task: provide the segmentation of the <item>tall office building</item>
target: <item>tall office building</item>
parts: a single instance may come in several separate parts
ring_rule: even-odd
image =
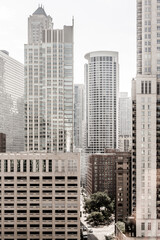
[[[20,63],[14,59],[10,57],[8,51],[1,50],[0,53],[0,132],[6,134],[6,151],[14,152],[23,151],[24,149],[24,66]]]
[[[137,0],[137,73],[136,80],[133,80],[132,92],[133,110],[133,147],[132,170],[132,213],[136,215],[136,233],[137,237],[145,236],[146,237],[156,237],[160,236],[160,153],[159,149],[160,145],[160,72],[160,0]]]
[[[54,30],[53,27],[52,18],[46,14],[43,7],[39,6],[37,10],[28,18],[28,44],[25,45],[25,149],[28,151],[39,151],[44,150],[50,152],[54,151],[59,152],[73,151],[73,26],[64,26],[63,29],[58,29]]]
[[[86,152],[91,153],[103,153],[105,148],[115,149],[118,148],[118,106],[119,84],[119,71],[118,54],[117,52],[103,51],[99,51],[86,54],[85,57],[88,61],[88,64],[85,65],[86,105]]]
[[[124,152],[132,150],[131,149],[132,142],[131,133],[131,126],[132,118],[131,113],[132,109],[131,98],[129,97],[127,92],[122,92],[120,93],[119,102],[119,150]]]
[[[128,98],[128,93],[126,92],[120,92],[119,103],[119,135],[127,135],[131,136],[131,120],[132,122],[131,113],[132,106],[131,102],[131,98],[129,96]]]
[[[66,240],[80,240],[80,164],[79,153],[36,153],[23,152],[19,153],[0,153],[0,174],[1,205],[0,218],[1,230],[0,235],[2,239],[18,240],[23,239],[30,240],[34,239],[39,240],[57,240],[61,239]]]
[[[74,84],[74,146],[77,150],[78,148],[82,149],[84,144],[84,125],[85,121],[84,110],[84,103],[85,105],[84,98],[84,84]]]

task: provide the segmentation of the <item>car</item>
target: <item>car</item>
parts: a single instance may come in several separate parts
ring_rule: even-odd
[[[83,231],[87,231],[87,229],[84,225],[83,227]]]
[[[89,225],[88,224],[88,228],[91,228],[93,226]]]
[[[89,233],[93,233],[93,230],[91,229],[89,229]]]

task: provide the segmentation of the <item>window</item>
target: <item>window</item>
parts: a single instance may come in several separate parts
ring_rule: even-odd
[[[52,172],[52,160],[49,160],[49,172]]]
[[[14,160],[10,160],[10,172],[14,172]]]
[[[4,172],[8,172],[8,160],[4,160]]]
[[[27,170],[27,160],[23,160],[23,172],[26,172]]]
[[[36,160],[36,172],[39,172],[39,160]]]
[[[145,223],[141,223],[141,230],[145,230]]]
[[[148,223],[148,230],[151,230],[151,223]]]
[[[160,222],[158,222],[158,230],[160,230]]]
[[[42,171],[45,172],[46,172],[46,160],[42,160]]]
[[[30,160],[30,172],[33,172],[33,160]]]

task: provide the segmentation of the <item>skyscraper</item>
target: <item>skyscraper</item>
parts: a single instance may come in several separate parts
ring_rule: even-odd
[[[120,93],[119,102],[119,150],[122,151],[126,151],[124,152],[131,150],[132,139],[131,136],[131,124],[132,120],[131,113],[132,106],[131,102],[131,98],[129,97],[127,92],[122,92]]]
[[[82,149],[84,144],[83,139],[84,141],[84,122],[85,118],[84,113],[84,84],[74,84],[74,146],[76,149],[80,148]]]
[[[127,135],[131,136],[131,99],[132,98],[128,97],[128,93],[126,92],[122,92],[120,93],[119,102],[119,135]]]
[[[137,237],[145,236],[146,237],[155,237],[160,236],[160,153],[159,149],[160,145],[160,72],[160,0],[137,0],[137,73],[136,80],[133,80],[132,93],[133,113],[132,111],[133,119],[133,146],[132,169],[132,213],[136,215],[136,233]]]
[[[86,95],[86,152],[91,153],[103,153],[105,148],[109,148],[114,149],[118,148],[118,104],[119,82],[119,71],[118,54],[117,52],[101,51],[87,53],[84,57],[88,60],[88,64],[85,65],[85,73]]]
[[[14,152],[23,151],[24,149],[24,67],[21,63],[10,57],[8,51],[1,50],[0,53],[0,132],[6,134],[6,151]]]
[[[42,150],[50,152],[55,151],[60,152],[73,151],[73,26],[66,26],[62,29],[58,29],[54,30],[53,27],[52,18],[46,14],[43,7],[39,6],[37,10],[28,18],[28,44],[25,45],[25,149],[31,151],[40,151]]]

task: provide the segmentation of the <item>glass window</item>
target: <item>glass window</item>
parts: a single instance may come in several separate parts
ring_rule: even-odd
[[[10,160],[10,172],[14,172],[14,160]]]
[[[8,160],[4,160],[4,172],[8,172]]]
[[[42,171],[45,172],[46,172],[46,160],[42,160]]]
[[[27,170],[27,160],[23,160],[23,172],[26,172]]]
[[[39,160],[36,160],[36,172],[39,172]]]
[[[33,172],[33,160],[30,160],[30,172]]]
[[[52,160],[49,160],[49,172],[52,172]]]
[[[17,172],[20,172],[20,160],[17,160]]]
[[[141,230],[145,230],[145,223],[141,223]]]

